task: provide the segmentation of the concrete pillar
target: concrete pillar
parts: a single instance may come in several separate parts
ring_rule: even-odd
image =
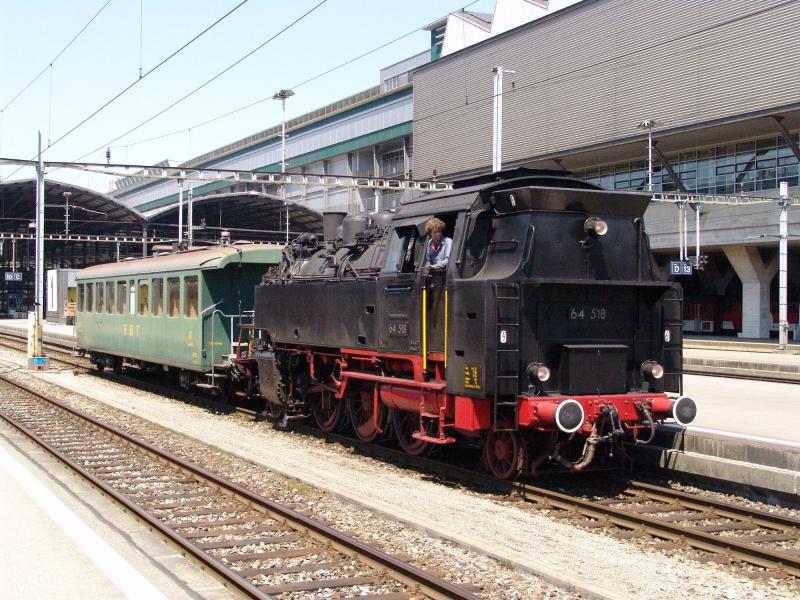
[[[739,337],[752,338],[768,338],[772,321],[770,310],[770,283],[777,271],[777,255],[766,265],[763,261],[757,247],[743,246],[727,246],[723,248],[724,252],[742,283],[742,330]]]

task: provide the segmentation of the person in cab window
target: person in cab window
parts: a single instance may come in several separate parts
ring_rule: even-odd
[[[426,264],[432,270],[445,270],[449,260],[452,244],[452,239],[444,236],[445,228],[445,222],[435,217],[429,220],[426,224],[426,232],[429,237],[426,248]]]

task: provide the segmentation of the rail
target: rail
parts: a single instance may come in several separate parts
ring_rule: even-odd
[[[374,547],[248,489],[74,408],[51,396],[5,376],[0,376],[0,417],[80,474],[226,583],[249,598],[269,598],[271,594],[307,592],[375,585],[378,589],[404,587],[408,591],[420,591],[429,598],[476,599],[471,591],[428,573]],[[335,579],[315,579],[308,576],[318,571],[328,577],[340,567],[344,575]],[[291,559],[306,555],[311,560],[296,567]],[[274,583],[264,584],[263,576],[278,575]],[[342,563],[358,562],[357,574]],[[38,415],[43,405],[48,416],[43,419]],[[263,569],[263,560],[276,565]]]

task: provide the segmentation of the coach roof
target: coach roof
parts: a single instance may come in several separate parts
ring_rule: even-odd
[[[218,246],[151,257],[97,265],[83,269],[77,275],[77,279],[81,280],[166,272],[194,270],[222,269],[232,264],[274,264],[280,261],[282,253],[282,246],[275,244],[235,244],[226,246]]]

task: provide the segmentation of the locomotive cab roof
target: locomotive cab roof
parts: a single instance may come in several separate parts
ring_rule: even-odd
[[[553,210],[612,214],[635,217],[642,217],[652,196],[646,193],[607,191],[560,172],[543,171],[508,179],[486,176],[478,179],[479,183],[417,198],[406,202],[398,208],[395,220],[452,212],[475,210],[492,206],[498,214],[528,210]],[[466,180],[470,183],[476,180]]]

